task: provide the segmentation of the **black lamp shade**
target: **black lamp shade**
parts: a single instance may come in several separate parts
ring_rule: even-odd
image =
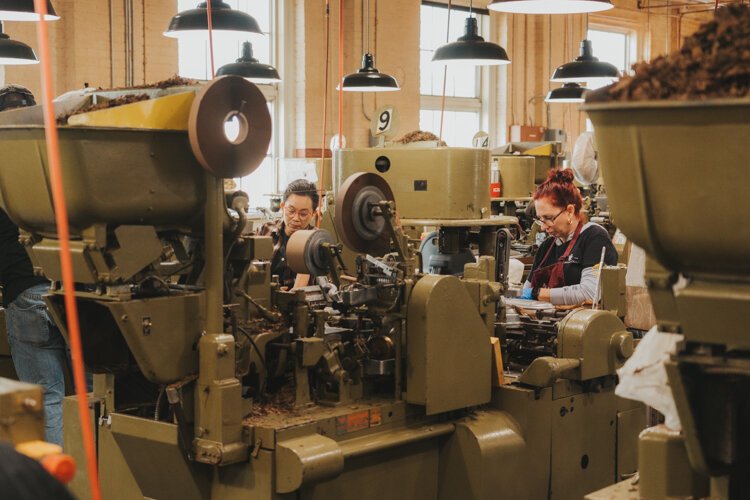
[[[438,48],[433,55],[432,61],[445,64],[460,63],[477,66],[482,65],[501,65],[510,63],[507,53],[504,48],[494,43],[485,41],[482,37],[478,35],[478,27],[476,18],[470,17],[466,19],[465,30],[465,34],[455,42],[449,43]]]
[[[32,48],[24,43],[10,39],[6,34],[0,32],[0,65],[20,65],[37,64],[38,60]]]
[[[33,0],[0,0],[0,20],[15,21],[38,21],[39,17],[35,10]],[[47,14],[44,20],[51,21],[59,19],[59,18],[50,0],[47,0]]]
[[[372,54],[368,53],[363,55],[362,66],[357,72],[345,76],[343,80],[343,91],[366,92],[398,91],[400,88],[395,78],[387,74],[379,72],[374,66],[374,58]]]
[[[210,0],[212,11],[212,30],[217,34],[229,35],[240,39],[247,38],[248,34],[263,34],[257,21],[249,14],[233,9],[227,4],[219,0]],[[179,13],[172,18],[168,28],[164,35],[172,38],[189,37],[207,37],[208,23],[207,2],[201,2],[197,8],[184,11]]]
[[[261,63],[253,57],[252,46],[250,42],[244,42],[242,56],[235,61],[237,62],[227,64],[219,68],[216,73],[217,76],[222,76],[229,75],[240,76],[255,83],[264,84],[279,82],[281,79],[276,68],[270,65]]]
[[[586,88],[576,83],[566,83],[561,87],[557,88],[550,91],[545,98],[545,102],[558,103],[573,103],[584,102],[584,95],[589,89]]]
[[[557,68],[550,81],[557,82],[599,82],[601,81],[610,82],[619,78],[620,76],[619,70],[612,64],[600,61],[593,55],[592,44],[590,40],[582,40],[581,45],[580,56],[573,61],[562,65]]]
[[[488,9],[501,12],[520,14],[573,14],[597,12],[605,11],[614,7],[610,0],[499,0],[488,5]]]

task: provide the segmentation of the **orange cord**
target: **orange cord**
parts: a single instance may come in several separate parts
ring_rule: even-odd
[[[318,214],[316,223],[316,227],[320,229],[322,218],[321,204],[324,196],[325,176],[326,171],[325,164],[327,117],[328,96],[329,74],[329,66],[330,26],[330,1],[326,0],[325,10],[326,26],[325,61],[325,68],[323,104],[323,120],[322,133],[321,156],[321,174],[319,194],[319,201],[317,210]]]
[[[338,134],[339,138],[338,145],[339,149],[343,149],[343,92],[344,60],[344,0],[340,0],[339,3],[340,9],[339,18],[339,132]]]
[[[89,415],[88,396],[82,352],[78,312],[74,292],[74,274],[70,247],[68,219],[62,175],[58,133],[56,122],[54,106],[52,102],[53,90],[47,23],[44,18],[47,13],[47,6],[45,0],[34,0],[35,9],[40,17],[37,28],[42,74],[43,107],[51,185],[56,222],[61,249],[61,261],[64,298],[73,367],[74,382],[87,465],[88,477],[92,500],[101,500],[99,485],[96,453],[91,422]]]
[[[209,48],[210,55],[211,75],[211,79],[215,78],[215,69],[214,56],[213,43],[212,20],[212,13],[211,0],[206,1],[207,11],[207,16]]]
[[[443,126],[445,107],[446,92],[447,76],[447,64],[445,64],[444,67],[443,83],[441,105],[440,123],[439,130],[439,135],[438,148],[442,144],[443,130]],[[446,43],[449,43],[450,39],[450,17],[451,13],[452,1],[448,0],[448,17],[447,28]]]

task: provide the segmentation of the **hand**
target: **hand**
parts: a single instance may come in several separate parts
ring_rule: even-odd
[[[532,288],[523,288],[522,293],[519,297],[519,298],[527,300],[532,300]]]

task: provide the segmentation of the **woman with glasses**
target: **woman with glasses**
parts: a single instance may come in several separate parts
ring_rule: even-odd
[[[318,205],[319,195],[315,184],[304,179],[298,179],[291,182],[287,187],[284,193],[282,202],[280,206],[283,213],[282,219],[276,222],[271,222],[262,226],[258,232],[259,235],[272,236],[274,244],[274,248],[272,260],[272,275],[278,275],[281,286],[290,289],[309,285],[310,275],[298,275],[289,268],[286,259],[286,247],[290,237],[298,230],[313,229],[311,222]]]
[[[546,181],[539,185],[533,197],[536,211],[535,221],[549,236],[539,247],[528,279],[524,285],[521,298],[545,301],[558,305],[573,305],[594,300],[598,276],[595,268],[600,262],[603,248],[605,249],[604,264],[616,266],[618,258],[616,250],[604,228],[595,223],[586,221],[580,211],[583,201],[580,191],[573,183],[574,173],[569,169],[551,171]]]

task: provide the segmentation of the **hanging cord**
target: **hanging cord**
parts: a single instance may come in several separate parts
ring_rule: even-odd
[[[344,0],[339,0],[339,80],[339,110],[338,145],[339,149],[343,149],[343,87],[344,65]]]
[[[210,58],[211,78],[212,80],[215,76],[214,49],[213,48],[213,36],[212,15],[212,11],[211,0],[207,0],[206,4],[207,8],[207,19],[208,35]]]
[[[440,118],[439,135],[438,148],[442,144],[445,107],[446,90],[447,80],[447,64],[444,65],[443,84],[442,88],[441,111]],[[450,39],[451,10],[452,5],[452,1],[448,0],[448,17],[446,39],[446,43],[449,43]]]
[[[319,201],[317,209],[317,214],[316,227],[320,229],[322,218],[322,204],[324,196],[326,168],[325,161],[327,148],[326,143],[327,118],[328,104],[329,69],[330,53],[329,54],[330,38],[330,0],[326,0],[325,7],[325,12],[326,30],[324,75],[323,110],[322,143],[321,144],[321,176],[319,190]]]
[[[48,31],[46,18],[47,6],[45,0],[34,0],[35,10],[39,17],[37,28],[42,74],[43,108],[46,137],[46,142],[55,217],[61,249],[60,254],[66,316],[73,368],[74,382],[84,449],[86,457],[87,471],[92,500],[101,500],[96,457],[96,452],[88,403],[88,392],[83,359],[78,312],[75,295],[74,273],[70,245],[70,233],[62,174],[58,132],[56,124],[55,110],[52,101],[53,92]]]

